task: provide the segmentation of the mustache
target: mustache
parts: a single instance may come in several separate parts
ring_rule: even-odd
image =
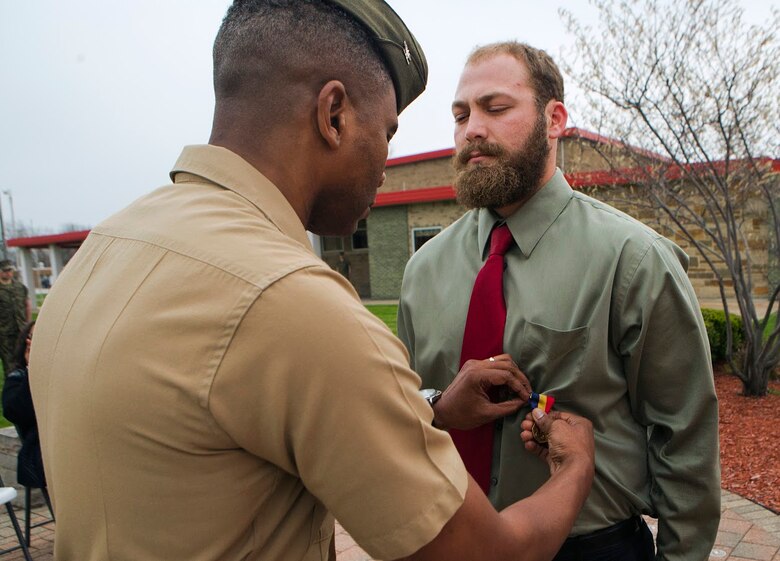
[[[507,151],[503,147],[498,144],[484,141],[476,141],[468,144],[455,155],[455,162],[457,167],[462,167],[466,165],[471,157],[472,153],[477,152],[483,156],[496,157],[503,157],[507,155]]]

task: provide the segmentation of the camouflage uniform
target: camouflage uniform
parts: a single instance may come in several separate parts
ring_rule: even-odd
[[[19,335],[27,320],[26,312],[27,288],[17,280],[13,280],[9,285],[0,284],[0,356],[5,374],[10,372],[13,354]]]

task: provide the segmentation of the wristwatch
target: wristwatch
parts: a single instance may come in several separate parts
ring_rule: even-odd
[[[419,390],[422,397],[432,406],[439,400],[442,394],[442,391],[436,389],[428,388]]]

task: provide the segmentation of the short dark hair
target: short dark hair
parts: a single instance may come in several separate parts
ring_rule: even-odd
[[[27,367],[27,362],[25,357],[27,338],[35,324],[35,321],[31,321],[24,326],[21,331],[17,340],[12,357],[11,365],[9,367],[11,371],[21,368]],[[6,372],[5,374],[6,378],[10,372]]]
[[[282,111],[288,101],[283,98],[277,87],[287,82],[304,83],[315,92],[331,79],[341,80],[353,91],[362,91],[371,96],[393,87],[388,71],[365,29],[341,8],[320,0],[235,0],[228,10],[217,35],[213,48],[215,97],[218,101],[233,97],[255,97]]]
[[[524,63],[529,71],[532,86],[534,90],[537,105],[540,110],[544,108],[550,100],[564,101],[564,85],[562,76],[557,66],[551,57],[543,50],[532,47],[527,44],[514,41],[504,41],[477,47],[468,57],[467,64],[477,62],[501,54],[507,54],[512,56]]]

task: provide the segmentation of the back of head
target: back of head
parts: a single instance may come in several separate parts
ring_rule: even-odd
[[[553,59],[544,51],[516,41],[505,41],[478,47],[470,54],[467,60],[467,64],[471,64],[502,54],[507,54],[524,63],[529,72],[532,86],[535,93],[537,106],[542,110],[550,100],[564,101],[564,85],[561,73]]]
[[[35,321],[31,321],[24,326],[20,332],[14,348],[14,353],[12,357],[12,361],[11,368],[13,369],[26,368],[28,364],[26,355],[27,345],[27,340],[35,324]],[[6,371],[6,376],[10,373]]]
[[[427,73],[424,57],[416,42],[401,21],[384,2],[373,0],[236,0],[227,12],[214,44],[214,84],[217,104],[249,102],[265,115],[265,119],[282,119],[296,108],[297,98],[308,93],[314,94],[329,80],[340,80],[358,98],[376,96],[395,84],[399,111],[423,90]],[[409,65],[422,66],[422,71],[403,73],[394,52],[405,49],[409,54]],[[378,13],[390,21],[389,27],[383,28],[370,18]],[[388,42],[383,42],[385,35],[391,36]],[[399,80],[405,89],[399,89]]]

